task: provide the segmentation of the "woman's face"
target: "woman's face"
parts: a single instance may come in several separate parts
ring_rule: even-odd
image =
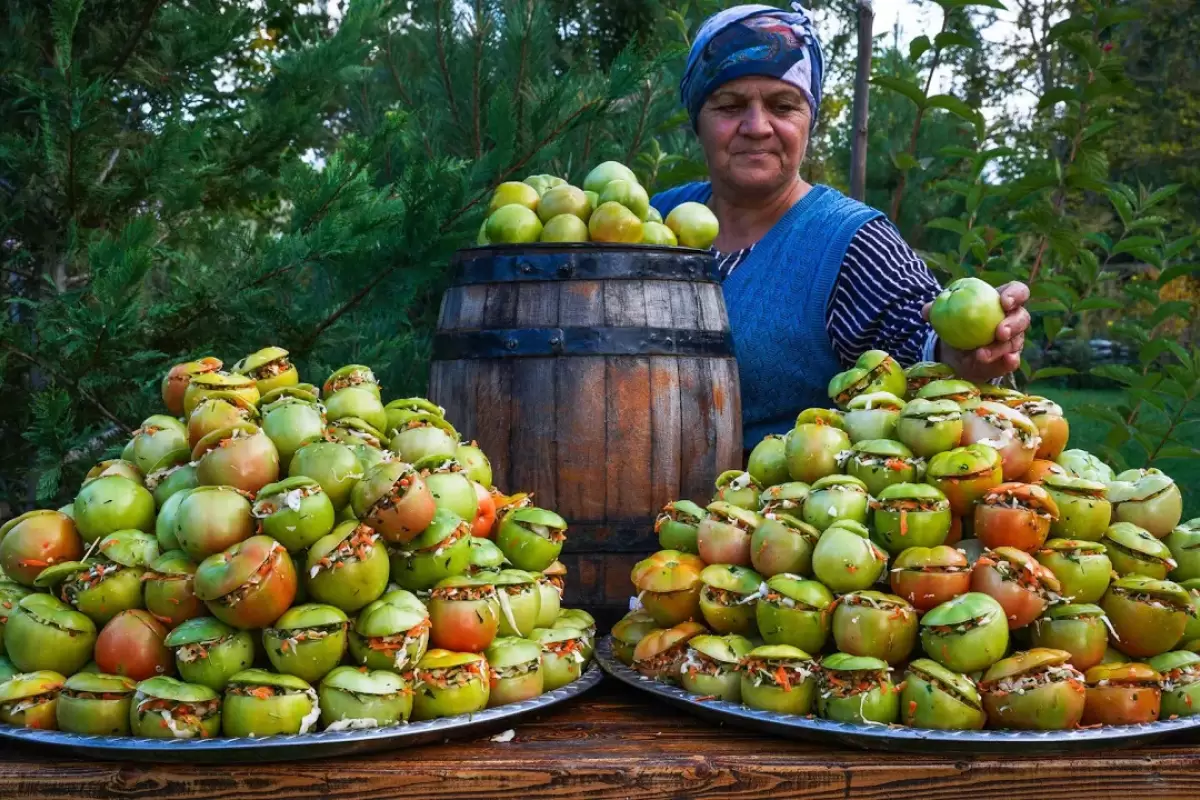
[[[707,99],[699,114],[698,133],[714,183],[739,193],[757,193],[777,191],[797,178],[799,167],[804,157],[810,130],[811,110],[805,97],[797,88],[780,80],[767,77],[745,77],[724,84]]]

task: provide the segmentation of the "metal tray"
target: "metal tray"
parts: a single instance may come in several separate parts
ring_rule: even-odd
[[[937,754],[950,752],[976,754],[990,753],[1023,756],[1041,756],[1047,754],[1133,747],[1147,744],[1182,732],[1200,730],[1200,715],[1176,720],[1126,726],[1113,726],[1056,732],[993,730],[971,731],[937,731],[900,726],[852,724],[751,709],[743,705],[722,701],[702,701],[682,689],[646,678],[617,660],[612,653],[611,637],[607,636],[597,644],[595,658],[608,674],[636,689],[644,691],[703,719],[734,725],[762,733],[826,744],[837,744],[869,750]]]
[[[581,695],[602,681],[603,674],[593,661],[579,679],[566,686],[532,700],[487,709],[480,713],[374,729],[254,738],[220,738],[185,740],[165,740],[136,737],[95,736],[21,728],[0,724],[0,738],[97,759],[146,762],[225,763],[270,762],[360,754],[410,747],[456,738],[474,737],[505,728],[525,717]]]

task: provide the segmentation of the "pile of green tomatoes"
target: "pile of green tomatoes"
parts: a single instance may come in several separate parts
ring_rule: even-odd
[[[348,364],[318,386],[302,382],[285,349],[269,346],[225,369],[216,357],[174,365],[161,382],[164,413],[147,418],[116,457],[90,470],[72,504],[26,513],[0,526],[0,723],[83,734],[160,738],[251,737],[379,727],[459,715],[538,697],[578,679],[594,645],[595,621],[585,612],[560,607],[566,569],[558,559],[568,524],[524,494],[504,495],[493,485],[491,463],[476,443],[464,442],[439,407],[421,397],[384,402],[370,367]]]
[[[957,379],[948,366],[927,361],[904,369],[887,353],[875,350],[832,379],[828,392],[833,408],[805,409],[787,435],[770,435],[754,446],[745,469],[720,474],[707,508],[683,499],[666,505],[655,524],[661,550],[633,568],[634,608],[613,630],[614,655],[649,678],[676,684],[701,697],[741,703],[756,709],[862,724],[894,724],[946,730],[1006,729],[1054,731],[1086,726],[1146,723],[1200,713],[1200,519],[1181,524],[1182,496],[1173,479],[1156,469],[1115,471],[1087,451],[1068,449],[1069,425],[1060,406],[1047,398]]]

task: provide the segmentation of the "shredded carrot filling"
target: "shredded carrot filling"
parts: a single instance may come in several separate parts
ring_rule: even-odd
[[[885,688],[888,680],[887,670],[844,671],[823,669],[820,673],[822,693],[825,696],[844,698],[866,693],[876,689]]]
[[[379,637],[372,637],[366,638],[367,647],[373,651],[392,654],[406,647],[408,643],[417,638],[431,629],[430,619],[426,618],[412,628],[403,633]]]
[[[278,565],[284,552],[284,548],[276,543],[268,556],[246,582],[229,593],[218,598],[216,602],[226,606],[233,606],[239,603],[252,593],[257,586],[270,576]]]
[[[416,669],[414,673],[415,677],[414,688],[428,691],[429,687],[440,689],[466,686],[480,680],[490,681],[486,662],[481,659],[454,667],[429,669]]]
[[[323,570],[336,569],[348,563],[363,562],[367,561],[373,553],[375,543],[380,539],[380,535],[374,532],[370,527],[360,524],[355,529],[352,534],[344,539],[331,551],[325,556],[317,561],[311,570],[310,578]]]
[[[456,601],[476,601],[496,598],[496,588],[491,585],[472,585],[470,586],[453,586],[436,588],[431,591],[431,599],[438,599]]]

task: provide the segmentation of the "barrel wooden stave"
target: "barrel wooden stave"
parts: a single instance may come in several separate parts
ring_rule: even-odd
[[[568,569],[566,602],[611,611],[627,602],[631,566],[657,547],[652,520],[664,503],[683,497],[704,504],[712,497],[714,479],[720,471],[739,467],[741,456],[741,413],[736,362],[729,357],[653,354],[645,355],[582,355],[434,360],[429,392],[466,439],[476,440],[492,461],[495,482],[503,491],[534,491],[536,504],[555,510],[571,523],[562,560]],[[728,322],[718,283],[705,281],[640,279],[520,281],[458,285],[444,293],[438,333],[535,328],[636,328],[728,331]]]

